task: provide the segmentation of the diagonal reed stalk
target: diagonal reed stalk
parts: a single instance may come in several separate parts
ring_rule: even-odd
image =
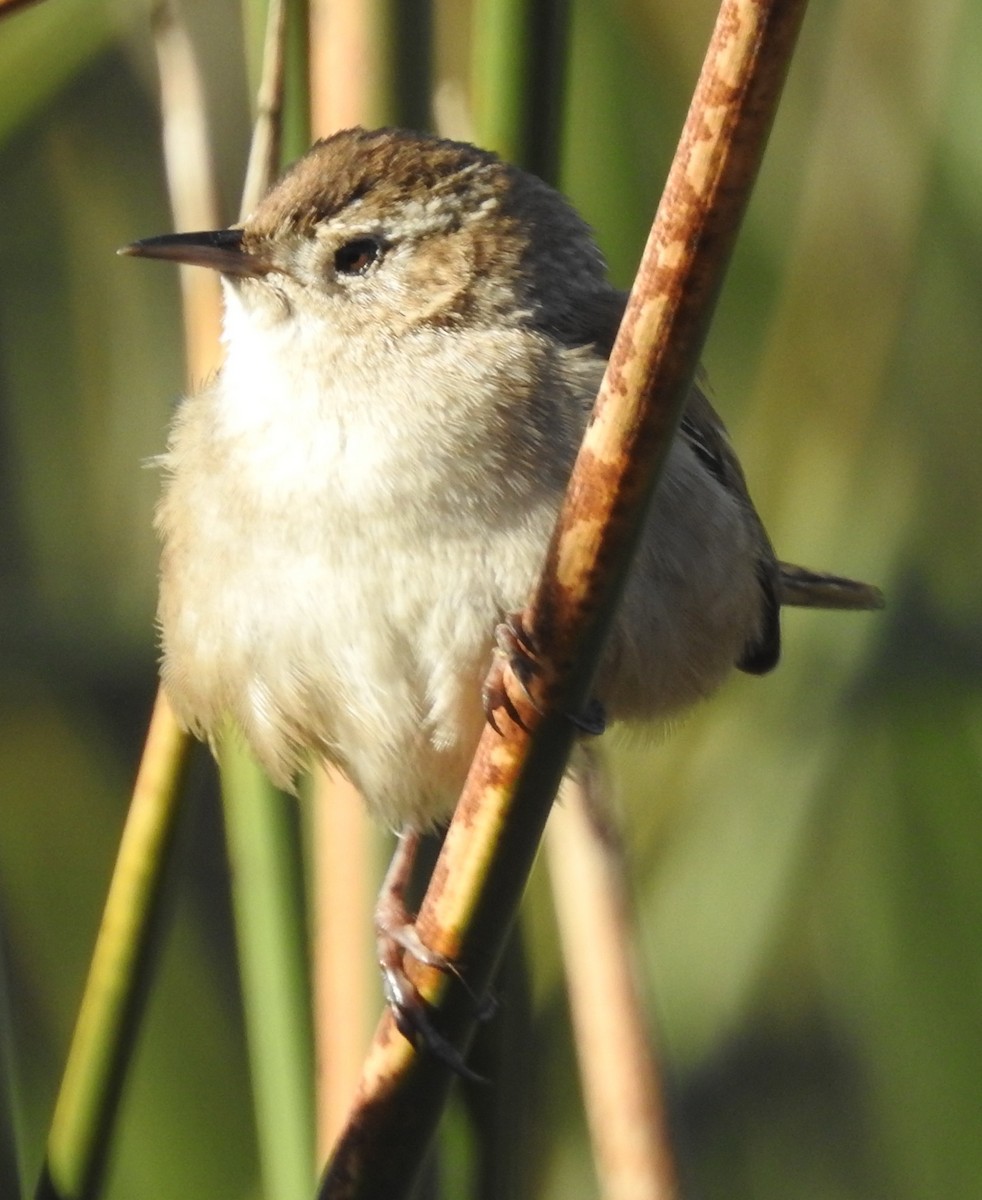
[[[154,946],[163,877],[178,811],[178,796],[188,749],[187,737],[179,731],[163,694],[158,693],[93,956],[48,1137],[45,1161],[36,1193],[38,1200],[85,1200],[98,1194],[124,1080],[141,1014]]]
[[[480,993],[492,978],[570,750],[574,731],[565,713],[583,710],[611,615],[647,508],[680,415],[780,95],[805,6],[803,1],[725,0],[625,315],[547,556],[545,569],[525,617],[542,657],[542,712],[525,713],[530,732],[511,726],[504,737],[486,729],[416,924],[426,945],[466,966],[469,986]],[[320,1199],[408,1195],[436,1125],[449,1084],[449,1070],[430,1055],[419,1055],[405,1042],[386,1013],[367,1060],[356,1107],[322,1182]],[[414,976],[423,996],[435,1006],[440,1027],[461,1049],[469,1043],[474,1021],[473,1002],[437,972],[420,966]]]

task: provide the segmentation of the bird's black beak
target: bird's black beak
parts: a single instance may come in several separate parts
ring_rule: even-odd
[[[121,248],[117,253],[121,255],[162,259],[185,264],[210,268],[231,276],[261,276],[273,269],[273,264],[261,255],[245,248],[242,229],[232,228],[214,231],[168,234],[137,241]]]

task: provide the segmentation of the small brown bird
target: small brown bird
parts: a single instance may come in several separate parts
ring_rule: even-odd
[[[124,252],[215,268],[224,283],[226,362],[218,378],[180,406],[163,463],[167,477],[156,523],[163,542],[160,601],[164,687],[181,721],[209,740],[231,714],[274,782],[288,787],[312,755],[336,764],[359,786],[373,814],[396,827],[423,828],[452,810],[485,720],[481,692],[499,622],[524,605],[532,589],[626,300],[610,283],[589,229],[565,199],[541,181],[473,146],[400,130],[355,128],[321,141],[287,172],[240,228],[147,239]],[[733,667],[765,673],[779,660],[781,604],[870,609],[882,603],[876,588],[778,563],[722,424],[699,386],[693,387],[596,682],[596,695],[611,720],[658,722],[713,692]]]

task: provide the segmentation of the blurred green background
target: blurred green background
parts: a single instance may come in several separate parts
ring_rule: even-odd
[[[763,681],[740,677],[669,736],[645,744],[612,737],[643,928],[651,1012],[665,1051],[683,1171],[695,1196],[966,1200],[982,1195],[982,628],[982,470],[982,202],[982,7],[967,0],[815,0],[705,356],[760,510],[783,557],[878,581],[889,595],[883,615],[790,613],[781,669]],[[0,1108],[11,1110],[23,1175],[34,1178],[155,685],[153,507],[158,480],[145,463],[162,448],[171,406],[184,387],[176,273],[115,258],[117,245],[169,228],[147,6],[106,0],[49,0],[0,24]],[[194,765],[171,882],[171,927],[128,1090],[107,1195],[145,1200],[260,1196],[214,774],[203,753]],[[716,11],[714,0],[577,0],[571,6],[562,185],[592,223],[618,282],[631,281]],[[576,1199],[594,1195],[544,878],[536,878],[526,908],[537,1056],[522,1069],[535,1077],[541,1124],[536,1195]],[[233,220],[250,130],[239,2],[216,0],[187,12],[204,70],[226,218]],[[465,119],[470,5],[434,3],[435,59],[444,120]]]

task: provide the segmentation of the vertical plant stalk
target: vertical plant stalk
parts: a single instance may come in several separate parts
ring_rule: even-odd
[[[169,0],[165,0],[152,11],[160,84],[163,152],[168,191],[175,229],[211,229],[222,224],[212,170],[212,155],[205,105],[204,90],[188,33]],[[220,365],[221,287],[217,273],[182,265],[180,269],[187,381],[190,387],[200,386]]]
[[[392,73],[386,69],[391,61],[394,0],[310,0],[312,126],[322,135],[361,123],[370,126],[382,125],[392,117]]]
[[[284,33],[284,92],[282,104],[282,151],[285,161],[291,161],[299,157],[309,148],[311,137],[311,102],[310,89],[311,67],[310,52],[311,0],[286,0],[286,21]]]
[[[636,961],[633,954],[635,928],[624,849],[610,812],[601,810],[603,785],[567,776],[547,827],[546,846],[569,994],[576,1048],[597,1174],[605,1200],[670,1200],[677,1195],[677,1180],[658,1061],[648,1036]]]
[[[178,813],[179,794],[189,741],[179,729],[163,693],[158,692],[139,770],[49,1132],[43,1174],[35,1195],[41,1200],[85,1200],[98,1194],[126,1071],[142,1011],[153,948],[162,881]]]
[[[682,410],[778,101],[806,4],[800,0],[724,0],[686,123],[620,330],[525,623],[541,654],[541,710],[525,713],[531,733],[512,726],[504,737],[486,728],[416,924],[424,943],[463,965],[471,989],[481,992],[491,978],[516,909],[574,737],[567,713],[583,711],[604,640],[659,473]],[[364,1069],[358,1102],[322,1183],[321,1199],[407,1195],[433,1133],[449,1083],[447,1067],[410,1048],[388,1013],[382,1019]],[[410,964],[415,983],[432,1005],[441,1031],[462,1049],[473,1033],[474,1001],[433,968]]]
[[[238,955],[264,1194],[276,1200],[308,1200],[315,1182],[312,1050],[307,953],[296,800],[275,792],[234,731],[228,728],[221,738],[220,761],[226,834],[231,867]]]
[[[562,127],[563,86],[569,18],[569,0],[478,0],[474,7],[473,66],[475,121],[481,144],[553,183],[557,183]]]
[[[275,791],[234,730],[227,726],[222,735],[219,754],[226,839],[229,853],[238,960],[264,1193],[275,1200],[308,1200],[315,1177],[313,1082],[309,964],[299,823],[295,800]],[[272,0],[267,8],[256,116],[240,210],[242,220],[266,192],[280,169],[287,74],[295,69],[290,48],[299,4]],[[304,84],[302,104],[292,104],[292,121],[305,124],[306,93]]]
[[[373,903],[379,880],[375,852],[378,841],[356,789],[341,773],[323,766],[316,766],[312,774],[311,848],[317,1152],[318,1163],[323,1165],[348,1115],[371,1034],[372,1014],[380,1002],[378,976],[365,935],[373,924]],[[354,124],[374,125],[394,120],[391,60],[397,49],[391,37],[379,35],[395,27],[397,0],[310,0],[310,111],[313,137],[320,138]]]
[[[360,795],[343,775],[319,766],[313,774],[312,848],[313,939],[317,1160],[322,1167],[342,1128],[357,1089],[362,1063],[371,1038],[372,1012],[377,1010],[380,999],[378,979],[368,939],[373,920],[373,897],[378,885],[374,836]]]
[[[269,0],[260,79],[257,92],[256,111],[244,186],[240,206],[240,218],[244,219],[256,206],[280,170],[286,58],[287,7],[286,0]]]

